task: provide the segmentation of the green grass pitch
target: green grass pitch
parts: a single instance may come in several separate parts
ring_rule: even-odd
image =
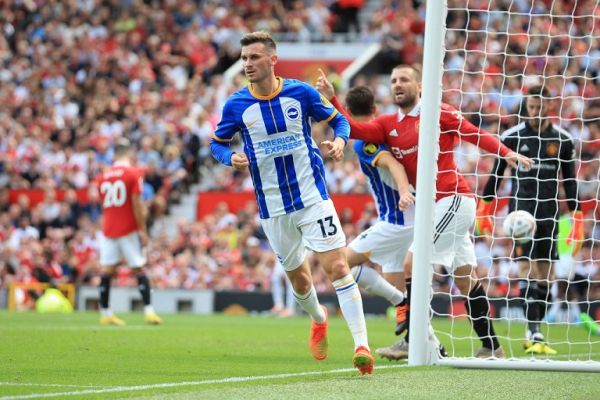
[[[309,319],[305,316],[283,319],[254,316],[226,316],[164,315],[164,326],[145,326],[142,314],[123,315],[128,324],[122,328],[99,326],[97,313],[79,313],[64,315],[0,312],[0,400],[33,398],[88,399],[142,398],[147,399],[467,399],[600,399],[600,374],[589,373],[460,369],[445,367],[407,367],[405,362],[391,362],[377,358],[375,373],[370,376],[359,376],[351,364],[353,343],[344,321],[337,316],[330,319],[329,358],[321,363],[313,360],[307,348]],[[582,327],[557,325],[547,332],[559,353],[556,360],[568,359],[567,352],[585,360],[590,356],[600,362],[600,346],[597,336],[592,344],[570,345],[566,342],[590,342],[586,332]],[[441,340],[452,353],[467,355],[480,346],[470,339],[450,341],[447,334],[468,338],[472,333],[467,321],[438,319],[434,324]],[[377,318],[368,318],[370,344],[374,348],[393,344],[392,321]],[[509,355],[523,357],[521,342],[524,325],[496,323],[497,334],[512,337],[501,341]]]

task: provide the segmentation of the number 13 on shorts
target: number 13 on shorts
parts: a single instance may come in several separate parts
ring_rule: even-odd
[[[317,252],[323,252],[346,246],[346,238],[341,226],[338,216],[331,200],[327,200],[309,207],[306,209],[306,213],[302,217],[300,224],[304,243],[310,249]]]
[[[322,219],[317,220],[318,225],[319,224],[321,231],[323,237],[325,238],[329,236],[334,236],[338,232],[338,228],[334,222],[333,223],[334,218],[333,216],[329,216]]]

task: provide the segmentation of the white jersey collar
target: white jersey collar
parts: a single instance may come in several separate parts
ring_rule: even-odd
[[[398,111],[398,121],[402,121],[407,115],[411,117],[416,117],[420,115],[420,106],[421,108],[420,100],[415,106],[408,114],[404,114],[400,108]]]

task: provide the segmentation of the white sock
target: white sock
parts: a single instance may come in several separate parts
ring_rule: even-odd
[[[272,295],[274,307],[282,309],[284,305],[283,303],[284,291],[283,283],[280,275],[274,275],[272,281]]]
[[[144,313],[147,314],[153,313],[155,312],[153,306],[151,305],[148,305],[144,306]]]
[[[285,303],[288,310],[295,312],[295,303],[296,305],[295,298],[293,288],[290,280],[286,277],[285,279],[286,287],[286,301]]]
[[[308,313],[313,320],[318,323],[323,323],[326,319],[325,313],[319,303],[314,286],[311,285],[311,287],[308,293],[302,295],[294,292],[295,299],[304,311]]]
[[[567,322],[569,323],[573,323],[577,321],[581,312],[581,311],[578,300],[573,302],[569,301],[567,304],[568,310],[568,318]]]
[[[367,293],[385,298],[394,306],[396,306],[404,300],[404,294],[386,280],[381,275],[371,268],[360,266],[358,266],[351,269],[352,274],[357,284],[367,292]]]
[[[113,314],[112,310],[109,308],[100,308],[100,312],[101,316],[106,317],[111,317]]]
[[[369,350],[366,324],[363,309],[362,299],[359,288],[352,275],[348,274],[342,278],[332,282],[336,292],[342,313],[347,323],[354,340],[355,347],[364,346]]]

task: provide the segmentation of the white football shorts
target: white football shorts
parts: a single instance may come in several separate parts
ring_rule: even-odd
[[[291,213],[260,220],[263,228],[272,248],[277,255],[286,271],[291,271],[299,267],[307,256],[307,248],[315,252],[325,252],[343,247],[346,243],[346,238],[341,226],[338,216],[332,201],[328,199]]]
[[[434,204],[434,241],[433,252],[431,260],[432,264],[444,265],[450,274],[459,267],[466,265],[477,266],[475,250],[471,236],[470,229],[475,220],[476,204],[474,198],[464,195],[453,195],[441,199]],[[414,242],[411,246],[410,251],[414,252]]]
[[[143,267],[146,263],[146,259],[143,253],[142,247],[138,233],[135,231],[123,237],[115,238],[109,238],[102,236],[100,243],[100,264],[103,266],[113,266],[119,263],[123,257],[126,261],[128,266],[132,268],[138,268]]]
[[[377,223],[357,236],[348,246],[350,248],[357,253],[365,255],[371,261],[380,265],[384,273],[396,273],[404,271],[404,259],[413,239],[413,226],[398,225],[390,223],[386,221],[378,221]]]

